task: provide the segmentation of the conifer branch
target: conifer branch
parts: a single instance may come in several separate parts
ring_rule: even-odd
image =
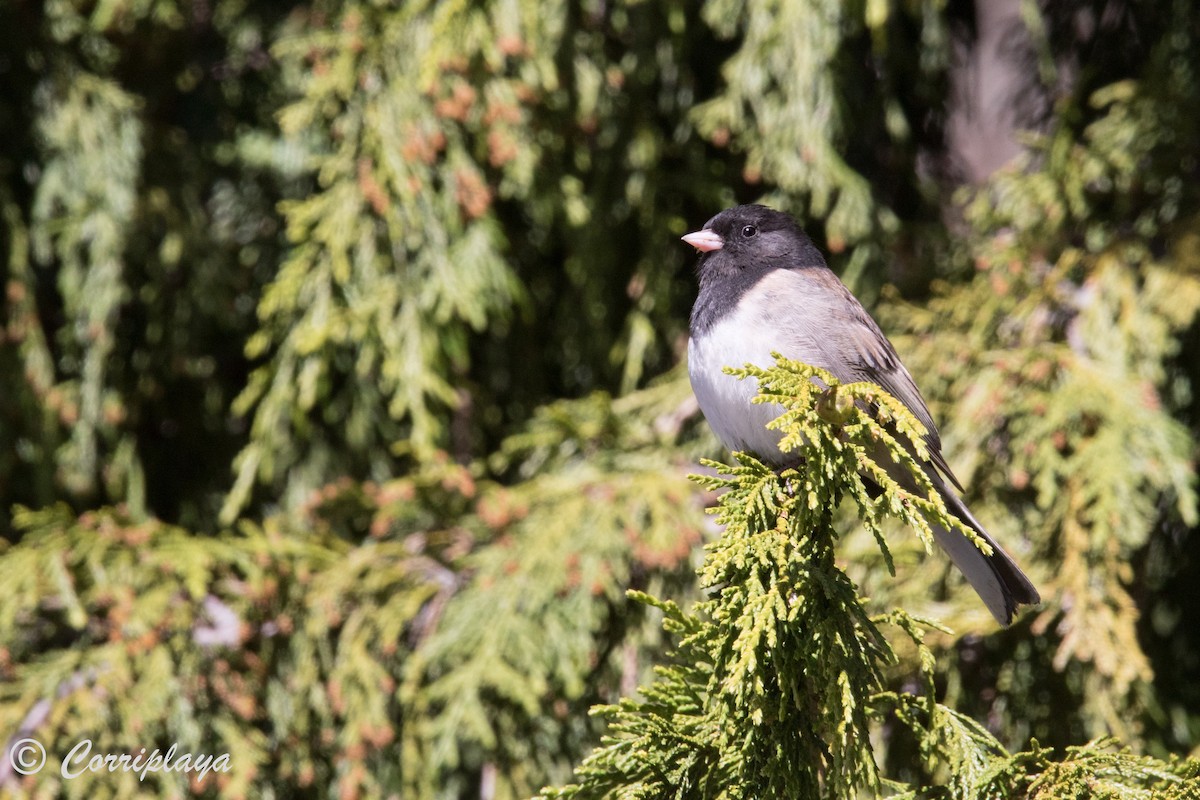
[[[759,381],[759,402],[778,403],[785,411],[771,426],[782,431],[785,450],[797,455],[797,467],[775,471],[749,454],[736,453],[733,464],[706,462],[717,474],[693,477],[704,488],[722,492],[715,514],[725,533],[709,546],[699,576],[707,596],[690,611],[638,592],[636,598],[662,610],[665,628],[678,639],[670,660],[638,698],[595,709],[611,723],[602,745],[577,768],[577,784],[543,792],[543,796],[567,798],[750,797],[847,797],[861,791],[915,793],[917,788],[884,776],[872,745],[872,726],[890,718],[915,736],[930,775],[943,775],[947,792],[954,797],[1016,797],[1041,783],[1050,757],[1039,748],[1012,756],[983,725],[935,701],[935,658],[923,641],[927,629],[947,629],[899,610],[875,618],[836,559],[834,512],[846,497],[861,508],[859,516],[884,550],[882,521],[893,517],[928,537],[931,525],[955,525],[926,479],[927,499],[903,491],[879,461],[885,457],[920,479],[921,425],[901,404],[871,384],[842,384],[823,370],[779,357],[775,366],[731,371]],[[1078,779],[1089,763],[1128,766],[1130,781],[1178,783],[1190,771],[1112,753],[1098,745],[1070,752],[1053,787]],[[918,649],[921,679],[919,692],[884,691],[884,671],[898,660],[880,625],[896,626]],[[873,500],[862,476],[878,481],[883,493]]]

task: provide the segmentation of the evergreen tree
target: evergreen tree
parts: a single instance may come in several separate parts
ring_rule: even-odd
[[[567,796],[1195,796],[1200,735],[1200,608],[1192,585],[1200,559],[1195,478],[1200,290],[1200,14],[1189,1],[966,4],[757,0],[411,2],[212,0],[0,3],[0,509],[0,742],[37,738],[49,753],[44,771],[23,777],[0,758],[0,796],[488,797]],[[863,490],[861,437],[913,438],[916,423],[869,386],[815,393],[804,364],[755,365],[809,467],[783,476],[720,452],[699,415],[680,365],[695,283],[681,235],[726,206],[754,199],[793,212],[880,320],[924,391],[972,508],[1025,564],[1047,601],[1001,632],[945,560],[925,556],[921,533],[946,510],[892,487],[875,500]],[[156,749],[231,754],[231,768],[192,786],[182,773],[90,773],[64,780],[57,765],[84,738],[103,754]],[[845,403],[866,393],[891,416],[881,420]]]

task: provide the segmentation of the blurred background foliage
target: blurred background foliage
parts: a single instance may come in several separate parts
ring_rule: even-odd
[[[691,255],[677,238],[734,202],[763,200],[796,214],[853,289],[874,309],[925,392],[972,506],[1027,567],[1047,602],[1001,632],[955,573],[898,525],[889,533],[896,579],[851,509],[843,509],[839,559],[878,611],[897,605],[942,620],[955,634],[929,633],[939,700],[979,721],[1006,747],[1070,747],[1109,733],[1144,755],[1192,754],[1200,737],[1200,549],[1195,491],[1200,281],[1200,13],[1189,0],[1143,2],[691,0],[268,3],[257,0],[8,0],[0,5],[0,376],[0,738],[37,737],[59,758],[84,736],[106,753],[155,746],[234,753],[233,770],[189,791],[215,796],[520,797],[566,781],[604,727],[586,709],[633,693],[665,650],[657,612],[625,597],[631,587],[688,604],[697,597],[698,544],[720,534],[702,511],[713,499],[685,479],[700,455],[721,455],[698,414],[681,366],[694,287]],[[0,766],[0,793],[87,797],[188,793],[180,776],[20,777]],[[885,774],[933,787],[911,745],[881,728],[876,752]],[[891,689],[920,680],[919,655],[898,645]]]

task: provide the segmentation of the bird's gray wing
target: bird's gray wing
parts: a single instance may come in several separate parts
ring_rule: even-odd
[[[830,270],[804,270],[803,279],[811,283],[815,295],[827,298],[827,302],[813,304],[822,306],[811,311],[832,317],[825,336],[815,338],[815,342],[822,353],[823,366],[842,382],[870,381],[878,385],[902,403],[924,426],[927,432],[925,438],[932,463],[962,492],[962,487],[942,455],[940,436],[931,414],[918,388],[893,347],[874,320],[851,293]]]

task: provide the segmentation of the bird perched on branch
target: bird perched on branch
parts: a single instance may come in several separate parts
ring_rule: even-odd
[[[921,464],[949,511],[980,535],[994,551],[988,556],[960,531],[933,526],[934,536],[1000,623],[1008,626],[1018,605],[1040,603],[1039,594],[1026,575],[987,532],[945,480],[962,489],[942,455],[939,434],[917,386],[877,324],[827,265],[821,253],[790,215],[759,205],[744,205],[725,210],[708,221],[702,229],[681,238],[698,250],[699,293],[692,311],[688,355],[691,384],[706,419],[726,448],[748,452],[780,468],[797,460],[780,450],[781,433],[765,426],[783,411],[778,405],[750,403],[758,392],[754,380],[741,380],[723,371],[726,366],[771,365],[773,352],[825,370],[844,383],[873,382],[901,402],[925,426],[929,460]],[[911,475],[894,475],[906,489],[917,490]]]

